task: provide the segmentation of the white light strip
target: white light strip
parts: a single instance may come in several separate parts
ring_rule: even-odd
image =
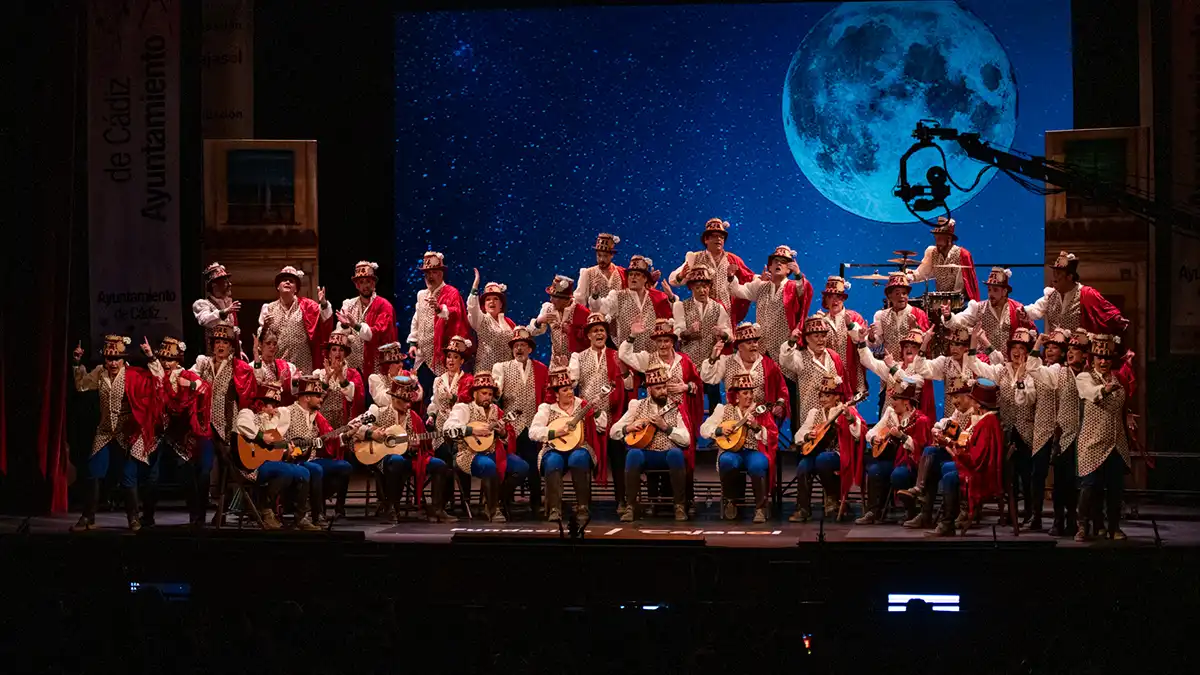
[[[906,612],[906,606],[902,605],[888,605],[888,613],[899,612]]]
[[[938,612],[959,612],[959,606],[955,605],[951,606],[947,605],[941,606],[932,606],[933,611]]]
[[[921,600],[929,604],[958,604],[960,600],[960,595],[943,595],[921,594],[888,594],[888,604],[904,604],[914,599]]]

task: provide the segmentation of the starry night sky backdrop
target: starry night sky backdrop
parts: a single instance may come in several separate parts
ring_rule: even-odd
[[[727,246],[758,272],[775,246],[786,243],[799,251],[799,266],[818,287],[842,262],[883,263],[897,247],[922,251],[932,241],[923,223],[885,225],[847,212],[821,195],[804,176],[790,152],[781,113],[783,86],[792,57],[808,31],[838,3],[618,7],[397,14],[396,21],[395,203],[398,316],[405,330],[420,277],[414,267],[427,248],[446,253],[449,282],[466,294],[476,265],[484,278],[509,284],[509,317],[526,322],[545,299],[544,289],[555,272],[575,276],[581,266],[594,264],[592,248],[597,231],[620,235],[617,261],[624,266],[634,252],[648,255],[666,272],[680,264],[686,251],[700,249],[699,234],[705,220],[718,215],[732,224]],[[988,25],[1009,56],[1019,90],[1019,115],[1012,147],[1040,155],[1045,130],[1072,127],[1069,0],[970,0],[959,3]],[[1042,263],[1044,202],[1000,175],[955,214],[961,240],[979,263]],[[856,282],[848,305],[869,317],[882,303],[882,289]],[[1021,269],[1014,274],[1014,297],[1029,303],[1040,294],[1042,270]],[[974,179],[974,171],[953,177],[964,185]]]

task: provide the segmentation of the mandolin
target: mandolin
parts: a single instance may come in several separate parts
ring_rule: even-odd
[[[496,441],[496,432],[489,421],[472,421],[467,424],[462,432],[462,439],[468,449],[477,454],[491,451]],[[506,414],[495,423],[501,426],[508,424],[522,414],[522,410],[513,410]],[[489,432],[485,435],[478,436],[473,433],[477,430],[485,430]]]
[[[437,431],[418,434],[409,434],[402,425],[395,424],[382,431],[386,436],[384,440],[362,440],[355,442],[353,453],[358,462],[366,466],[372,466],[379,463],[386,457],[392,455],[404,456],[411,444],[433,439],[442,435]]]
[[[627,447],[641,449],[648,447],[658,430],[655,425],[650,424],[637,431],[625,433],[625,443]],[[675,407],[673,403],[669,402],[659,413],[659,416],[665,417],[668,414],[674,411]]]
[[[288,442],[287,447],[271,447],[284,439],[276,430],[267,430],[262,433],[264,444],[259,444],[255,439],[248,439],[239,434],[237,440],[237,447],[232,457],[237,466],[244,471],[253,471],[270,461],[295,461],[302,457],[313,444],[311,439],[294,439]],[[342,427],[320,437],[322,442],[342,434],[349,430],[357,421],[367,425],[374,421],[374,416],[368,413],[364,414]]]
[[[580,447],[583,441],[583,425],[579,423],[586,417],[593,412],[596,406],[596,402],[589,402],[586,406],[582,406],[569,417],[560,417],[550,422],[547,427],[554,432],[554,438],[547,442],[557,451],[569,451]],[[605,397],[613,390],[612,384],[605,384],[599,391],[598,398]],[[568,426],[572,427],[570,432],[563,431]],[[607,404],[607,399],[603,399]]]
[[[745,427],[752,418],[762,414],[767,410],[766,405],[759,405],[753,409],[751,415],[741,420],[725,420],[719,426],[720,434],[714,436],[714,442],[721,451],[731,451],[735,452],[741,450],[747,438]]]
[[[848,403],[842,404],[837,414],[814,430],[812,440],[802,443],[799,448],[800,454],[807,457],[818,448],[823,446],[828,436],[836,431],[836,423],[843,413],[858,403],[866,399],[869,394],[865,391],[860,391]]]
[[[873,458],[878,458],[893,455],[900,447],[902,443],[902,438],[893,436],[890,433],[897,427],[888,426],[883,429],[876,435],[876,439],[871,445],[871,453]],[[908,423],[899,426],[899,430],[906,433],[915,421],[916,414],[910,414]]]

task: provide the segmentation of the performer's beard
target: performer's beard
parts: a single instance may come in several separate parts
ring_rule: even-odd
[[[651,396],[651,400],[660,408],[666,405],[668,401],[668,395],[664,393],[660,396]]]

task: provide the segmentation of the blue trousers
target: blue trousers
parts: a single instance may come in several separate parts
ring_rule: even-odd
[[[280,461],[268,461],[261,465],[258,470],[257,479],[260,484],[265,484],[277,478],[288,478],[297,483],[307,483],[310,479],[310,471],[300,464],[296,464]]]
[[[115,439],[110,441],[94,454],[90,456],[86,464],[86,478],[102,480],[107,475],[109,468],[112,455],[115,453],[119,455],[126,452]]]
[[[161,449],[150,454],[148,458],[148,464],[137,460],[130,456],[126,457],[121,480],[121,487],[128,488],[136,487],[140,484],[157,485],[159,476],[159,461],[161,454]]]
[[[840,452],[827,451],[800,457],[797,466],[797,477],[806,477],[814,473],[821,475],[830,475],[840,470]]]
[[[744,470],[753,478],[762,478],[767,476],[769,468],[769,460],[766,454],[755,450],[743,450],[736,452],[727,452],[721,453],[718,463],[718,469],[721,476]]]
[[[543,455],[541,469],[543,477],[555,472],[563,473],[566,468],[590,470],[592,466],[591,456],[586,449],[579,448],[569,452],[553,451],[548,451]]]
[[[471,465],[471,476],[485,480],[499,476],[494,454],[477,454],[473,459]],[[505,479],[511,478],[518,483],[529,475],[529,464],[516,454],[508,454],[507,459]]]
[[[1126,467],[1120,454],[1114,449],[1105,460],[1103,464],[1094,471],[1079,478],[1080,488],[1096,488],[1123,491]]]
[[[626,470],[642,471],[647,470],[671,470],[684,469],[686,465],[686,458],[682,450],[678,448],[672,448],[665,451],[648,451],[636,448],[629,448],[626,457]]]

